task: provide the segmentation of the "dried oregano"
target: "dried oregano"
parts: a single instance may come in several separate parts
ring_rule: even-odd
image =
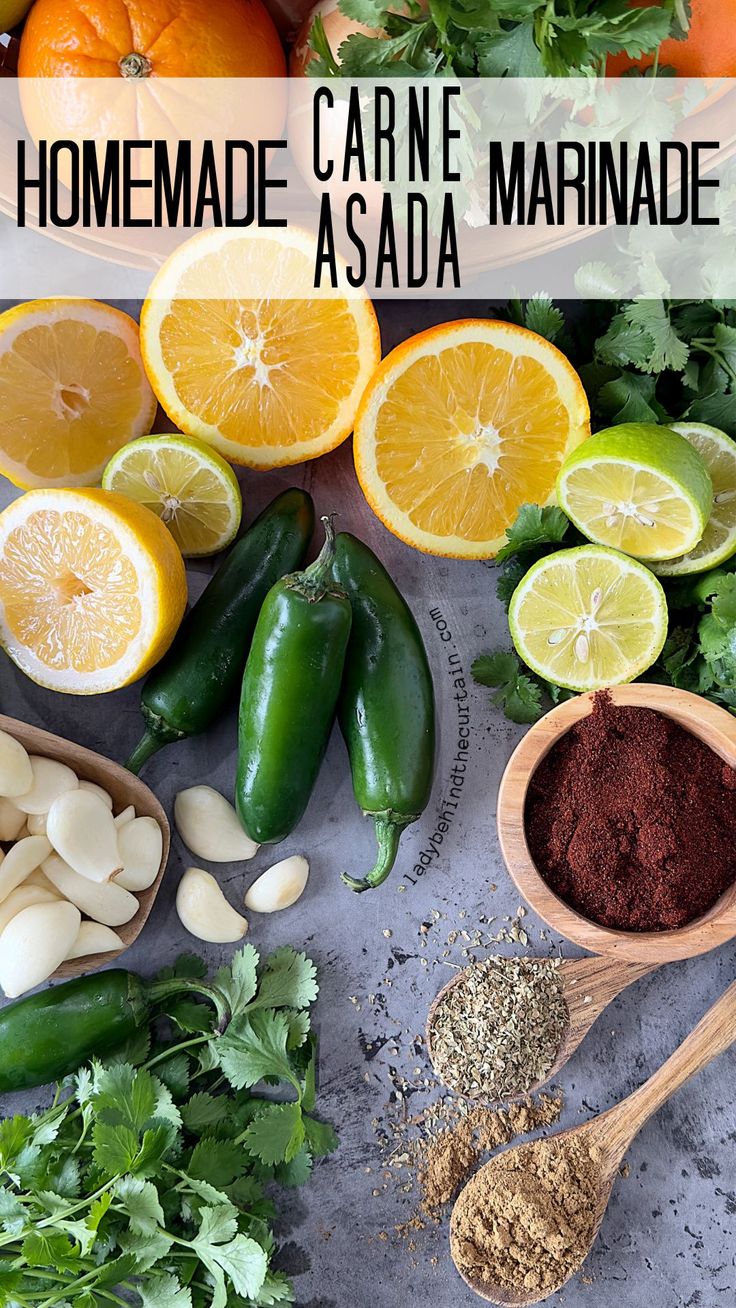
[[[466,968],[448,988],[431,1017],[430,1048],[435,1072],[456,1093],[499,1101],[526,1093],[534,1083],[544,1079],[553,1065],[569,1020],[558,969],[560,960],[493,956]]]

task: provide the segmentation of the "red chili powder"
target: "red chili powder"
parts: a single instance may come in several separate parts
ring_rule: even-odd
[[[584,916],[604,926],[627,930],[662,930],[680,927],[706,911],[736,878],[736,771],[707,746],[667,717],[651,709],[614,705],[606,691],[595,695],[592,713],[571,728],[542,761],[530,783],[525,816],[527,840],[537,868],[556,894]]]

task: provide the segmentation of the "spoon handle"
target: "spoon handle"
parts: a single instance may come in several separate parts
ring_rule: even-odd
[[[665,1063],[636,1091],[612,1111],[618,1116],[621,1141],[624,1149],[649,1118],[690,1078],[736,1042],[736,983],[735,981],[706,1013],[697,1025]]]

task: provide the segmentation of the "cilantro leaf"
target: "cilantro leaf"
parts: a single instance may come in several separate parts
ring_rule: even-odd
[[[515,521],[506,530],[507,543],[501,548],[496,556],[496,562],[500,563],[522,552],[537,548],[542,545],[561,543],[570,527],[570,521],[561,509],[555,506],[542,507],[535,504],[525,504],[520,507]]]
[[[221,1068],[230,1082],[236,1089],[249,1088],[264,1079],[275,1078],[289,1082],[298,1088],[287,1052],[289,1025],[287,1015],[274,1011],[256,1011],[232,1022],[218,1043],[217,1050]]]
[[[252,944],[248,944],[235,953],[228,967],[223,968],[216,974],[215,983],[226,999],[231,1017],[237,1016],[244,1011],[256,993],[257,985],[257,968],[259,956]]]
[[[338,1145],[337,1135],[333,1127],[328,1123],[320,1122],[311,1117],[305,1116],[304,1121],[305,1134],[307,1142],[312,1153],[316,1157],[321,1157],[334,1151]]]
[[[290,946],[275,950],[268,958],[260,982],[257,999],[249,1005],[250,1010],[257,1007],[304,1009],[309,1007],[317,999],[318,989],[315,964],[303,953],[294,951]]]
[[[562,311],[554,305],[548,297],[540,295],[531,298],[526,303],[524,315],[527,328],[553,343],[559,336],[564,326],[564,317]]]
[[[711,611],[703,616],[698,627],[698,635],[702,652],[716,680],[722,687],[731,688],[736,687],[736,573],[723,574],[712,600]]]
[[[207,1092],[199,1092],[191,1097],[187,1104],[182,1107],[182,1118],[187,1130],[200,1135],[205,1129],[221,1122],[228,1114],[230,1109],[227,1097],[223,1096],[214,1096]]]
[[[471,667],[472,677],[479,683],[496,689],[496,693],[491,698],[493,703],[502,710],[511,721],[520,724],[529,724],[537,721],[543,714],[540,686],[522,671],[520,662],[514,653],[497,652],[489,654],[484,654],[475,659]]]
[[[192,1308],[192,1301],[191,1290],[187,1287],[182,1287],[174,1274],[165,1274],[143,1279],[137,1286],[142,1308]]]
[[[302,1147],[305,1137],[305,1128],[299,1103],[270,1104],[253,1121],[247,1129],[244,1136],[245,1147],[264,1164],[269,1165],[291,1161]]]
[[[165,1218],[156,1187],[152,1182],[131,1176],[124,1176],[117,1183],[115,1189],[116,1200],[129,1217],[132,1230],[145,1234],[151,1234],[159,1227],[165,1227]]]
[[[219,1188],[228,1186],[239,1176],[242,1169],[242,1162],[231,1143],[210,1137],[203,1137],[193,1150],[186,1169],[188,1176],[196,1180],[205,1181]]]

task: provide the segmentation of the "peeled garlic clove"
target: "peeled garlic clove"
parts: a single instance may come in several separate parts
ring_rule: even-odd
[[[0,933],[4,929],[8,922],[22,910],[34,904],[39,903],[59,902],[59,897],[51,886],[47,889],[40,885],[31,883],[27,880],[14,889],[0,904]]]
[[[248,928],[247,920],[236,911],[228,902],[214,877],[204,870],[191,867],[182,876],[177,892],[176,907],[181,923],[189,933],[201,940],[213,943],[231,943],[244,938]]]
[[[16,806],[26,814],[36,814],[47,813],[56,799],[64,793],[78,788],[78,779],[72,769],[55,760],[31,754],[30,759],[33,776],[31,787],[22,795],[15,798]]]
[[[26,815],[18,809],[12,801],[0,796],[0,841],[10,842],[16,839],[26,821]]]
[[[33,772],[29,755],[21,743],[4,731],[0,731],[0,795],[11,799],[25,794],[30,790],[33,783]]]
[[[108,882],[123,869],[118,847],[118,832],[111,813],[100,798],[87,790],[76,789],[60,796],[51,806],[47,820],[47,835],[54,849],[76,872],[95,882]]]
[[[153,817],[139,817],[127,822],[118,832],[118,845],[121,859],[123,863],[123,871],[116,877],[115,884],[131,891],[141,891],[148,888],[155,880],[161,864],[163,848],[163,837],[158,823]]]
[[[111,812],[113,809],[113,801],[111,795],[102,787],[96,783],[83,779],[79,781],[79,788],[95,794],[102,799]]]
[[[29,835],[46,835],[47,814],[32,814],[28,816],[26,824]]]
[[[64,897],[50,881],[46,876],[41,866],[34,870],[25,880],[22,884],[23,886],[32,885],[40,887],[44,889],[57,899]],[[52,854],[48,856],[51,858],[59,857]]]
[[[81,917],[79,910],[70,903],[59,901],[52,903],[41,903],[28,906],[10,920],[0,936],[0,986],[8,998],[14,998],[39,984],[50,976],[65,959],[79,932]]]
[[[138,910],[139,904],[136,896],[114,882],[101,883],[92,881],[76,872],[57,855],[53,854],[44,861],[42,870],[49,882],[67,899],[89,917],[108,926],[115,927],[130,921]]]
[[[197,856],[213,862],[228,862],[250,860],[259,848],[242,829],[235,810],[220,793],[208,786],[200,785],[179,792],[176,797],[174,811],[175,823],[180,836],[189,850]]]
[[[136,817],[136,811],[134,805],[129,805],[118,814],[114,819],[115,826],[119,829],[126,825]]]
[[[295,855],[280,861],[262,873],[250,887],[245,896],[245,906],[254,912],[265,913],[275,912],[293,905],[300,897],[306,887],[309,871],[309,865],[306,858],[300,855]]]
[[[108,926],[92,921],[82,921],[75,941],[66,955],[67,960],[103,953],[113,952],[125,947],[119,935]]]
[[[0,903],[35,870],[51,854],[51,845],[45,836],[28,836],[16,842],[9,850],[0,867]]]

